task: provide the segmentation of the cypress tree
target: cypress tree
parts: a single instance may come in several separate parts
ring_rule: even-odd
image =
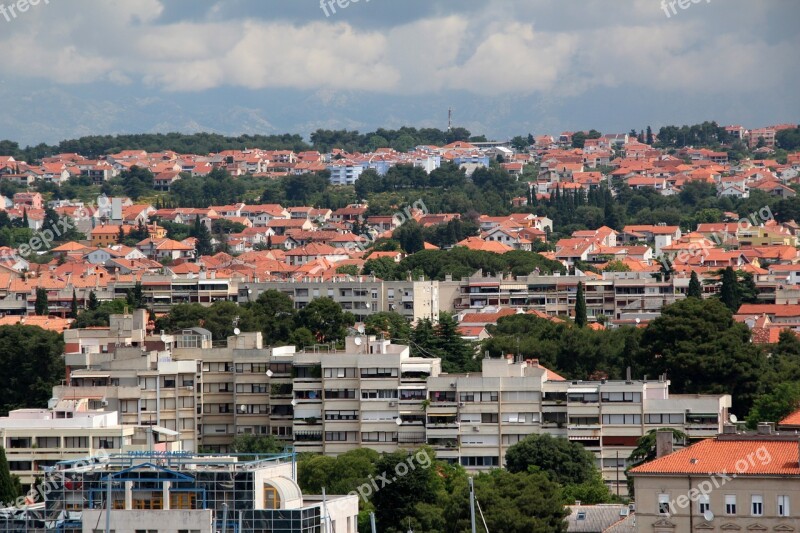
[[[687,297],[692,298],[702,298],[702,290],[701,285],[696,272],[692,271],[690,280],[688,288]]]
[[[583,328],[587,323],[587,311],[583,283],[579,281],[577,288],[575,311],[575,322],[578,327]]]
[[[4,448],[0,445],[0,503],[5,504],[10,504],[15,501],[19,494],[18,494],[12,479]]]
[[[74,319],[77,319],[78,315],[78,305],[77,301],[76,292],[74,288],[73,291],[71,306],[71,310],[70,317]]]
[[[49,316],[49,309],[47,291],[43,288],[36,288],[35,312],[36,316]]]
[[[740,306],[740,290],[735,272],[732,267],[728,266],[723,272],[722,277],[722,283],[720,291],[720,298],[721,300],[731,312],[736,313]]]
[[[89,310],[93,311],[99,308],[99,304],[98,300],[94,291],[90,291],[89,295],[88,308]]]

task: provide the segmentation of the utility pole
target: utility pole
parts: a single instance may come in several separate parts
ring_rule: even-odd
[[[469,477],[470,497],[470,502],[471,524],[471,529],[472,533],[476,533],[476,527],[475,506],[474,483],[473,477]]]

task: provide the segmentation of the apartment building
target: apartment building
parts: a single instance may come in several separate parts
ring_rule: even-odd
[[[172,357],[173,349],[177,344],[174,336],[161,334],[155,335],[147,333],[147,311],[137,310],[129,315],[111,315],[109,328],[91,328],[65,331],[65,361],[67,373],[64,383],[53,388],[53,402],[82,399],[87,402],[90,409],[99,409],[119,413],[119,423],[128,426],[142,426],[154,429],[156,442],[179,442],[182,450],[193,451],[198,447],[198,419],[197,406],[203,405],[202,368],[200,360],[177,360]]]
[[[579,442],[596,455],[597,463],[613,492],[627,493],[624,471],[627,459],[641,437],[650,430],[664,427],[679,429],[693,439],[712,437],[721,431],[731,404],[730,395],[670,395],[668,381],[567,381],[534,361],[516,362],[510,357],[503,359],[483,359],[482,373],[459,375],[440,374],[427,380],[428,395],[426,428],[427,442],[435,448],[439,458],[457,462],[468,469],[486,469],[504,466],[507,449],[529,435],[545,433]]]
[[[291,297],[297,309],[303,308],[315,298],[328,297],[340,304],[344,310],[353,313],[358,321],[362,321],[369,315],[381,312],[397,312],[412,322],[425,318],[437,321],[440,309],[439,282],[422,280],[412,281],[383,281],[367,276],[360,276],[352,280],[334,280],[324,281],[319,278],[305,278],[299,281],[248,283],[241,283],[238,287],[238,303],[244,303],[257,299],[262,292],[269,290],[277,290]]]
[[[531,434],[547,433],[580,442],[597,455],[598,466],[613,489],[624,493],[624,463],[640,437],[653,428],[674,427],[697,439],[717,435],[727,419],[731,400],[729,395],[671,395],[666,380],[634,381],[569,382],[533,361],[515,362],[512,358],[483,360],[482,372],[468,375],[442,374],[439,359],[411,357],[410,347],[367,336],[348,337],[342,350],[326,345],[296,351],[294,347],[264,348],[260,332],[239,334],[215,344],[207,330],[195,327],[169,335],[149,336],[143,334],[107,332],[106,341],[82,337],[82,329],[69,335],[83,340],[85,354],[67,354],[70,373],[67,385],[54,389],[55,398],[80,397],[120,412],[122,424],[154,426],[175,432],[184,449],[226,453],[236,434],[271,434],[302,451],[336,455],[362,446],[387,451],[427,444],[433,446],[440,457],[474,470],[503,466],[507,448]],[[110,345],[117,336],[139,345],[110,346],[107,353],[93,346]],[[138,325],[133,320],[115,316],[112,324]]]
[[[659,533],[689,531],[767,531],[792,532],[800,530],[800,464],[800,438],[794,431],[776,435],[768,423],[760,426],[758,434],[737,434],[733,426],[726,427],[726,432],[632,469],[636,498],[637,531]]]
[[[336,455],[356,448],[367,447],[382,452],[390,452],[400,448],[416,448],[426,443],[426,424],[424,408],[426,398],[427,380],[441,373],[440,359],[411,357],[409,347],[366,336],[347,337],[344,351],[328,351],[316,350],[294,353],[287,352],[282,356],[293,361],[293,429],[295,450]]]
[[[170,533],[181,532],[212,533],[223,531],[262,533],[309,533],[323,530],[350,533],[357,532],[358,499],[356,495],[305,496],[297,484],[295,456],[289,453],[244,460],[234,457],[199,455],[184,453],[134,453],[111,456],[92,464],[62,463],[46,475],[45,482],[50,489],[43,509],[36,512],[47,525],[47,531],[75,533],[110,530],[119,533]],[[26,532],[45,531],[34,522],[26,520],[28,512],[16,512],[6,530]]]
[[[689,278],[672,277],[667,281],[656,281],[649,272],[622,272],[604,273],[601,279],[572,275],[533,275],[516,277],[508,276],[486,276],[479,272],[472,276],[458,281],[447,280],[438,284],[441,297],[441,310],[455,312],[501,306],[539,311],[552,316],[563,315],[570,316],[574,313],[578,283],[583,282],[588,318],[593,321],[602,315],[613,320],[648,320],[660,316],[661,308],[684,298],[688,287]]]
[[[134,443],[144,448],[146,438],[142,428],[121,425],[115,412],[89,410],[86,400],[61,400],[51,409],[23,409],[11,411],[7,417],[0,418],[0,444],[5,450],[10,472],[20,477],[23,487],[33,483],[36,476],[40,475],[43,469],[52,467],[61,461],[81,459],[99,454],[118,453],[134,450]]]

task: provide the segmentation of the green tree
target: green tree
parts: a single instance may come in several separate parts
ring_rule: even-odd
[[[99,305],[99,303],[95,292],[92,290],[89,294],[88,304],[88,308],[90,311],[94,311],[98,309]]]
[[[541,472],[529,472],[511,473],[500,469],[477,475],[474,479],[475,495],[482,511],[489,531],[510,533],[547,532],[567,532],[567,524],[564,519],[569,514],[564,506],[560,486]],[[466,480],[459,479],[451,498],[444,507],[445,524],[440,531],[470,531],[469,492]],[[484,532],[480,515],[477,520],[478,531]]]
[[[277,345],[288,342],[292,336],[295,329],[295,313],[294,304],[291,298],[283,292],[275,290],[268,290],[261,293],[255,301],[244,305],[252,312],[252,318],[243,321],[242,325],[245,330],[255,331],[260,329],[265,345]]]
[[[36,291],[35,310],[35,314],[39,316],[48,316],[49,312],[48,297],[46,289],[42,288],[37,288]]]
[[[749,409],[758,390],[759,378],[766,369],[765,358],[759,349],[750,343],[750,333],[746,325],[735,322],[729,309],[718,299],[705,299],[687,298],[662,309],[661,315],[649,324],[644,331],[638,356],[637,374],[653,376],[667,375],[675,393],[701,394],[732,394],[734,411],[743,416]]]
[[[586,326],[587,322],[587,313],[583,282],[578,282],[576,298],[575,313],[575,322],[578,327],[582,328]]]
[[[506,467],[509,472],[513,473],[533,471],[541,471],[545,473],[554,481],[562,485],[579,484],[592,480],[596,468],[594,455],[577,442],[573,442],[561,437],[553,437],[548,434],[534,434],[509,447],[506,456]]]
[[[283,452],[285,447],[274,436],[270,435],[240,434],[234,437],[231,446],[231,451],[238,454],[277,454]]]
[[[408,342],[411,334],[411,327],[407,319],[403,316],[394,312],[380,312],[368,316],[365,320],[365,333],[368,335],[382,336],[399,342],[399,343]]]
[[[417,505],[435,501],[442,482],[434,468],[423,468],[424,463],[430,464],[435,456],[432,450],[424,448],[412,455],[405,451],[383,454],[376,463],[375,471],[381,473],[386,472],[393,476],[397,471],[398,465],[404,463],[407,467],[411,461],[416,468],[408,468],[405,475],[394,477],[392,483],[383,487],[372,495],[372,501],[376,509],[376,519],[384,531],[398,530],[408,523],[408,519],[415,517]],[[416,457],[428,457],[424,462],[418,461]]]
[[[434,326],[435,344],[436,353],[440,356],[443,371],[452,373],[476,371],[480,371],[480,363],[476,358],[476,351],[472,344],[463,339],[458,329],[458,322],[452,314],[445,312],[440,312],[438,323]]]
[[[410,220],[394,231],[392,237],[399,242],[404,251],[409,254],[413,254],[424,249],[424,240],[422,228],[415,220]]]
[[[21,495],[18,491],[12,479],[4,448],[0,445],[0,504],[10,504],[16,500]]]
[[[341,306],[330,298],[322,297],[313,300],[296,314],[296,327],[304,327],[309,329],[314,335],[318,342],[325,343],[343,340],[346,335],[348,326],[354,325],[355,319],[351,313],[343,311]]]
[[[148,169],[139,167],[134,165],[127,171],[122,172],[120,177],[124,191],[131,199],[136,200],[145,195],[152,190],[154,176]]]
[[[129,289],[126,296],[127,304],[134,309],[139,309],[144,308],[144,301],[143,290],[141,282],[136,282],[133,288]]]
[[[756,399],[746,419],[748,427],[755,429],[759,422],[778,422],[793,412],[800,408],[800,381],[777,383],[773,388]]]
[[[358,276],[360,272],[359,273],[359,268],[355,265],[344,265],[336,268],[336,273],[339,274],[354,276]]]
[[[77,319],[79,313],[78,308],[77,298],[75,289],[73,289],[73,292],[71,304],[70,318]]]
[[[16,325],[12,326],[0,326],[0,375],[4,376],[4,382],[0,390],[0,416],[5,416],[11,410],[19,408],[45,407],[52,396],[52,387],[59,384],[64,375],[63,340],[60,334],[31,326]]]
[[[196,216],[193,228],[191,232],[191,236],[197,239],[195,250],[196,250],[197,257],[204,256],[208,256],[213,254],[211,234],[207,227],[201,221],[199,215]]]
[[[741,305],[740,288],[736,274],[732,267],[729,266],[724,269],[721,279],[721,285],[719,297],[722,302],[731,312],[736,313]]]
[[[687,295],[688,298],[702,298],[702,288],[700,283],[696,272],[692,271],[688,288]]]

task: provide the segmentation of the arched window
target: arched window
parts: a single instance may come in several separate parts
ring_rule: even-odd
[[[265,483],[264,486],[264,509],[280,509],[281,507],[280,494],[277,489],[273,486],[269,484]]]

